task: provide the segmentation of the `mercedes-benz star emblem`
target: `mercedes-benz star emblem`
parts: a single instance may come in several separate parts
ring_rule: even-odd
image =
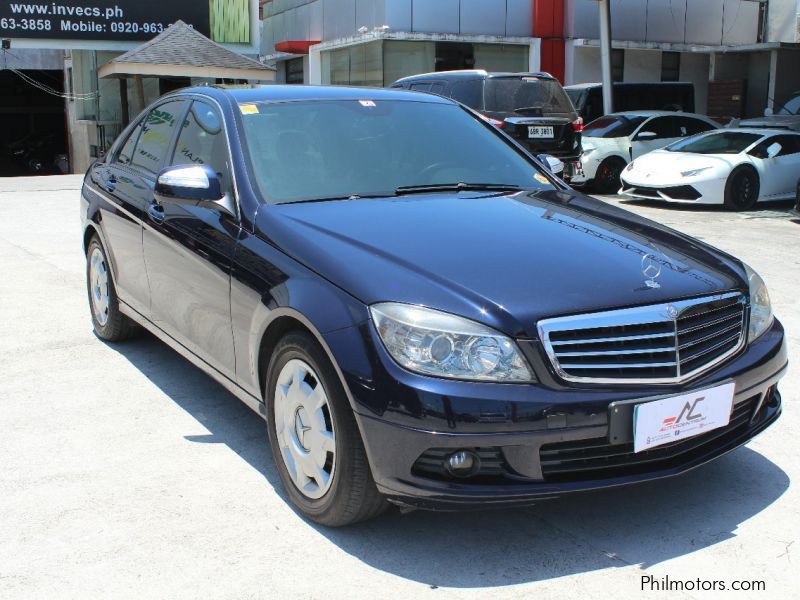
[[[646,279],[644,284],[648,287],[655,289],[662,287],[656,280],[660,275],[662,270],[662,266],[655,256],[652,254],[647,254],[642,258],[641,265],[643,274]]]
[[[296,411],[295,418],[295,435],[300,446],[307,452],[309,451],[305,441],[305,433],[312,428],[305,424],[302,414],[306,411],[301,407]]]

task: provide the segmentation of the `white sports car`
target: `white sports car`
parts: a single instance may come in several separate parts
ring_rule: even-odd
[[[583,132],[581,164],[582,172],[578,172],[571,180],[572,185],[585,185],[600,193],[613,194],[619,189],[621,173],[629,162],[649,152],[666,146],[678,140],[703,132],[719,128],[718,124],[705,116],[689,113],[657,111],[634,111],[615,113],[598,118],[586,126]]]
[[[654,199],[696,204],[723,204],[730,210],[750,210],[759,200],[784,200],[794,198],[800,176],[800,133],[773,129],[736,128],[716,130],[679,141],[635,160],[623,171],[621,194],[633,198]]]

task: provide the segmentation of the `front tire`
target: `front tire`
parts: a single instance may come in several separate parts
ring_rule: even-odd
[[[88,296],[94,333],[100,338],[112,342],[123,341],[135,336],[139,331],[138,326],[119,310],[119,303],[105,250],[96,235],[88,243],[86,275]]]
[[[606,159],[599,165],[595,176],[594,185],[595,190],[601,194],[616,194],[619,190],[621,186],[621,175],[626,166],[625,161],[617,157],[613,157]]]
[[[334,527],[344,526],[377,516],[386,508],[386,501],[376,488],[367,460],[365,449],[349,402],[336,373],[322,348],[308,333],[298,331],[289,333],[278,342],[267,367],[265,396],[268,419],[269,440],[282,483],[293,505],[307,518],[323,525]]]
[[[725,190],[724,205],[728,210],[739,211],[751,210],[755,205],[758,199],[760,190],[760,184],[758,175],[752,167],[746,166],[740,166],[733,170],[726,183]]]

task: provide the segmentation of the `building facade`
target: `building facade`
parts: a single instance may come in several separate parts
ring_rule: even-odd
[[[260,49],[260,25],[257,0],[173,0],[161,4],[136,0],[94,0],[88,5],[70,0],[13,0],[0,3],[0,124],[5,134],[0,146],[0,176],[26,174],[30,165],[13,160],[10,145],[37,147],[42,160],[50,161],[54,154],[63,155],[69,172],[84,173],[93,159],[104,152],[124,126],[122,90],[118,80],[98,78],[98,69],[123,53],[151,39],[180,19],[223,46],[243,55],[257,57]],[[144,101],[148,103],[167,91],[207,79],[194,77],[148,77],[143,80]],[[138,102],[133,87],[128,87],[127,104],[134,108]]]
[[[400,77],[420,72],[466,68],[513,71],[544,70],[554,74],[567,84],[601,81],[598,2],[594,0],[268,0],[262,3],[262,59],[278,66],[278,80],[293,83],[388,85]],[[800,72],[792,66],[798,59],[798,0],[611,0],[614,77],[621,81],[689,81],[695,84],[697,111],[720,110],[731,116],[752,116],[779,105],[800,87]]]

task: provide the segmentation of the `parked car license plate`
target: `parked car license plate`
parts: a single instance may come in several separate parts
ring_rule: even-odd
[[[551,126],[528,126],[528,138],[554,138],[554,128]]]
[[[735,391],[735,383],[730,382],[722,385],[636,405],[633,412],[634,452],[639,452],[652,448],[692,437],[727,425],[730,419]]]

